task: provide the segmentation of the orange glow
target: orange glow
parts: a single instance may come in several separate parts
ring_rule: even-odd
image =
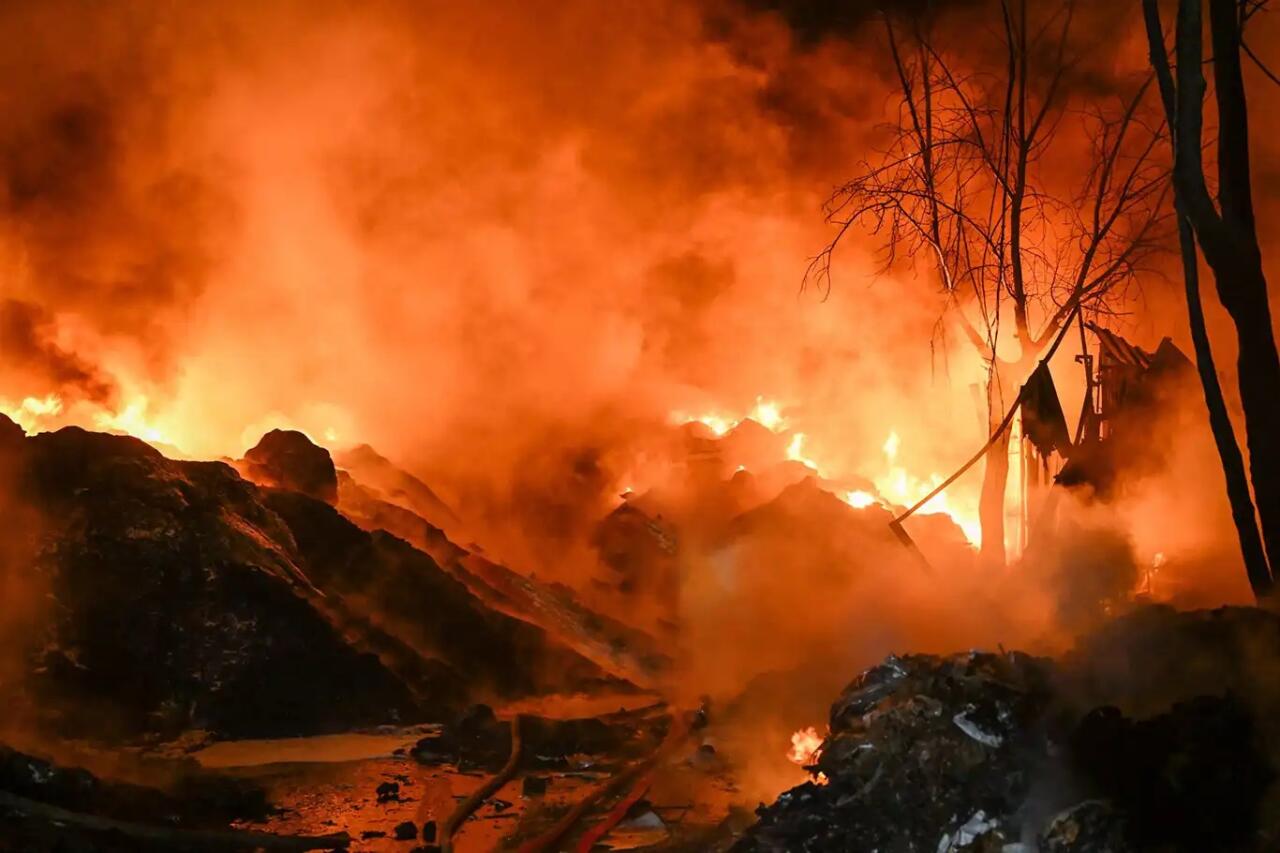
[[[723,436],[735,427],[741,421],[714,414],[690,415],[677,414],[673,416],[673,423],[701,423],[717,436]]]
[[[778,404],[773,401],[766,400],[761,397],[757,397],[756,405],[747,416],[774,432],[779,432],[786,427],[786,421],[782,416]]]

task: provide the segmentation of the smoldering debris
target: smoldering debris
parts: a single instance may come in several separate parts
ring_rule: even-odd
[[[264,820],[273,810],[262,789],[252,782],[203,772],[184,766],[166,789],[104,779],[82,768],[65,766],[0,744],[0,851],[84,850],[99,853],[132,853],[136,851],[280,849],[330,849],[347,845],[346,835],[331,833],[321,839],[290,837],[234,829],[236,822]]]
[[[1050,702],[1048,661],[1020,656],[966,654],[950,658],[922,656],[891,657],[856,680],[831,707],[830,729],[813,770],[822,773],[826,784],[810,782],[781,795],[774,805],[760,810],[760,821],[735,849],[743,851],[887,849],[893,842],[914,849],[962,850],[974,839],[988,834],[1006,843],[1018,840],[1018,822],[1008,825],[1027,796],[1033,774],[1025,756],[1034,754],[1033,722],[1042,715]]]
[[[810,769],[818,778],[782,794],[772,805],[759,807],[758,821],[733,848],[740,851],[913,849],[947,851],[1030,850],[1081,853],[1140,851],[1267,850],[1280,838],[1280,815],[1272,804],[1275,778],[1274,688],[1258,685],[1248,694],[1237,693],[1242,668],[1280,661],[1280,616],[1238,608],[1186,615],[1166,609],[1139,612],[1113,623],[1061,662],[1014,653],[891,657],[854,680],[832,706],[828,733]],[[1206,665],[1195,679],[1116,680],[1117,654],[1132,644],[1134,655],[1176,661],[1179,647],[1194,646],[1202,659],[1216,662],[1216,678]],[[1110,703],[1092,707],[1081,702],[1107,700],[1145,708],[1150,716],[1132,718]],[[1221,639],[1203,643],[1206,632]],[[1253,681],[1267,670],[1252,669]]]

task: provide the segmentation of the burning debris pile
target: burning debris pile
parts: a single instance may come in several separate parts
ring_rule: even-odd
[[[573,589],[524,576],[456,543],[464,524],[430,488],[365,448],[343,469],[302,433],[276,430],[232,463],[174,461],[138,439],[67,429],[32,436],[0,429],[1,463],[31,521],[6,546],[40,590],[16,665],[1,669],[19,723],[46,736],[132,744],[346,732],[392,723],[441,722],[401,743],[395,779],[453,780],[494,773],[475,791],[453,797],[483,812],[495,838],[595,837],[631,824],[649,786],[686,796],[699,817],[680,829],[645,816],[654,839],[754,850],[1092,851],[1250,849],[1278,837],[1266,806],[1280,745],[1280,702],[1264,678],[1280,661],[1280,618],[1256,609],[1187,614],[1152,607],[1109,622],[1059,661],[1017,653],[895,656],[856,679],[832,706],[827,733],[798,732],[791,749],[816,779],[784,793],[744,833],[733,774],[743,769],[740,740],[720,753],[715,725],[639,695],[637,687],[688,674],[681,643],[708,643],[722,671],[693,672],[726,696],[739,695],[751,676],[794,662],[747,641],[773,607],[807,607],[809,591],[778,589],[780,564],[841,589],[905,561],[880,501],[857,507],[803,466],[768,486],[745,469],[726,478],[692,470],[684,487],[630,496],[596,527],[595,544],[608,571],[649,586],[614,590],[626,600],[657,599],[668,616],[700,619],[722,635],[690,633],[687,621],[659,638],[591,609]],[[59,819],[121,821],[144,835],[156,826],[136,805],[178,816],[168,829],[226,833],[266,807],[266,792],[225,788],[229,806],[206,814],[182,799],[211,796],[201,773],[167,793],[122,787],[9,751],[2,785],[9,822],[39,845]],[[475,705],[475,701],[526,702],[558,690],[638,700],[628,712],[577,715]],[[914,521],[919,539],[955,566],[973,558],[973,550],[950,517],[936,514]],[[825,648],[831,613],[815,609],[811,632],[787,625],[787,650]],[[409,781],[396,783],[403,794],[377,802],[420,834]],[[307,845],[328,826],[271,817],[268,825]],[[461,807],[430,811],[443,837],[463,832]],[[393,830],[356,821],[341,826],[373,840]],[[719,579],[731,596],[720,602],[696,585]],[[299,815],[298,792],[278,785],[273,790]],[[799,684],[781,668],[768,682],[786,691]],[[355,814],[363,805],[334,799],[331,808]],[[698,438],[709,455],[723,452],[714,439]]]
[[[1272,800],[1276,753],[1274,683],[1259,682],[1261,660],[1280,663],[1280,617],[1239,608],[1185,615],[1158,607],[1118,621],[1060,663],[1015,653],[891,657],[854,680],[831,707],[829,730],[809,768],[817,778],[782,794],[773,805],[759,808],[759,821],[734,848],[740,851],[1045,851],[1079,853],[1274,849],[1280,825]],[[1174,674],[1191,648],[1197,650],[1189,680]],[[1136,677],[1116,680],[1122,670]]]

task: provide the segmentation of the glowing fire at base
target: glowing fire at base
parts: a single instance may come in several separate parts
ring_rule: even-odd
[[[162,444],[176,446],[176,442],[164,431],[150,421],[147,415],[150,400],[145,396],[137,395],[123,409],[115,413],[103,413],[95,416],[95,422],[99,428],[109,431],[122,432],[152,444]]]
[[[856,490],[836,492],[838,497],[855,509],[862,509],[878,504],[889,509],[912,506],[943,481],[937,472],[921,478],[898,460],[903,441],[896,430],[891,430],[881,448],[883,466],[878,475],[871,477],[876,491]],[[695,414],[672,412],[671,421],[678,424],[699,423],[706,427],[716,436],[723,436],[749,418],[777,434],[788,433],[788,422],[779,403],[760,396],[751,411],[741,416],[727,415],[722,412]],[[982,540],[976,496],[965,493],[957,495],[944,491],[934,497],[919,510],[925,514],[945,514],[954,521],[970,544],[977,546]],[[791,431],[784,455],[789,460],[801,463],[823,479],[837,475],[817,459],[804,432]]]
[[[799,766],[805,767],[813,764],[817,757],[824,739],[814,727],[811,726],[798,730],[791,735],[791,747],[787,754],[788,759]]]
[[[939,474],[933,473],[927,478],[919,478],[897,462],[901,441],[897,431],[892,431],[881,448],[888,467],[886,473],[874,479],[877,490],[890,502],[903,506],[912,506],[941,483],[943,479]],[[920,512],[948,515],[962,531],[968,541],[977,547],[981,541],[981,528],[976,503],[970,506],[959,507],[946,490],[935,496],[921,508]]]
[[[781,412],[781,407],[774,401],[758,396],[754,406],[746,415],[738,417],[717,413],[691,414],[684,412],[673,412],[670,417],[670,421],[675,424],[700,423],[705,426],[717,437],[725,435],[747,419],[753,420],[773,432],[781,432],[786,429],[787,423]]]
[[[868,492],[860,490],[853,490],[845,493],[844,498],[845,502],[855,509],[862,509],[879,502],[876,496]]]

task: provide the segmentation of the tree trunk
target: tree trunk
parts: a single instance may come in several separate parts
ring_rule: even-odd
[[[989,567],[1004,567],[1007,557],[1005,542],[1005,507],[1008,477],[1010,469],[1009,455],[1010,431],[1006,428],[998,439],[987,450],[984,460],[984,469],[979,502],[979,517],[981,532],[980,557],[982,563]],[[988,433],[993,434],[1000,428],[1006,412],[1005,380],[1011,369],[1021,377],[1023,358],[1015,368],[996,360],[992,368],[987,385],[987,411]]]
[[[1267,556],[1272,567],[1280,566],[1280,355],[1277,351],[1268,304],[1265,279],[1259,263],[1231,264],[1244,269],[1214,269],[1220,292],[1232,289],[1231,304],[1223,297],[1236,327],[1239,346],[1237,366],[1239,387],[1246,428],[1250,475]]]
[[[1203,15],[1200,0],[1179,0],[1175,28],[1176,84],[1167,56],[1157,0],[1142,0],[1150,53],[1175,146],[1173,180],[1187,283],[1188,301],[1201,376],[1251,584],[1259,598],[1271,589],[1274,578],[1259,559],[1254,539],[1260,523],[1263,554],[1273,569],[1280,567],[1280,369],[1253,209],[1247,109],[1241,64],[1243,18],[1237,0],[1209,0],[1216,102],[1218,107],[1217,206],[1207,187],[1202,157],[1203,97]],[[1256,517],[1241,480],[1243,466],[1213,369],[1199,306],[1198,287],[1191,288],[1197,270],[1191,230],[1213,275],[1219,299],[1233,320],[1239,345],[1238,378],[1249,451],[1249,476],[1256,505]]]
[[[1006,559],[1005,540],[1005,501],[1009,467],[1009,431],[1005,430],[999,439],[986,452],[979,507],[979,517],[981,529],[980,557],[983,564],[990,567],[1003,567]],[[998,425],[999,415],[992,425],[992,430]]]
[[[1242,43],[1242,20],[1237,0],[1209,0],[1216,102],[1219,116],[1218,194],[1221,216],[1217,235],[1201,243],[1213,272],[1219,296],[1235,323],[1239,343],[1238,380],[1245,421],[1252,483],[1265,549],[1272,568],[1280,567],[1280,362],[1272,326],[1267,287],[1253,209],[1247,107],[1241,63]]]
[[[1191,226],[1181,212],[1182,204],[1174,202],[1178,212],[1180,246],[1184,271],[1184,281],[1191,335],[1210,425],[1222,466],[1227,493],[1249,582],[1255,597],[1261,599],[1270,592],[1273,581],[1259,532],[1255,510],[1243,459],[1230,418],[1216,370],[1204,317],[1199,288],[1198,259]]]

